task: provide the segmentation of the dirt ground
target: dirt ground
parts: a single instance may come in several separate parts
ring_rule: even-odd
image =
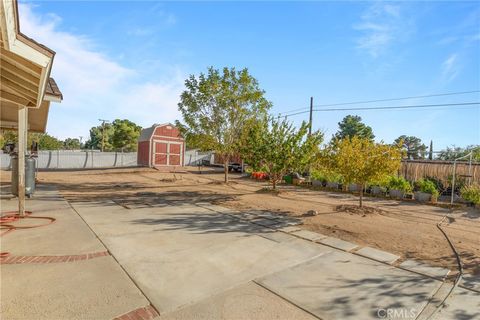
[[[336,206],[356,204],[359,198],[350,194],[315,190],[290,186],[280,186],[280,193],[262,192],[267,183],[244,178],[237,174],[231,174],[231,181],[227,186],[223,182],[223,173],[210,170],[205,170],[200,174],[196,168],[175,173],[163,172],[146,168],[118,169],[56,172],[39,172],[37,177],[38,183],[48,183],[56,186],[67,200],[82,201],[97,199],[109,199],[126,207],[152,206],[159,205],[158,198],[172,202],[211,202],[235,209],[249,209],[264,210],[298,217],[303,220],[303,228],[398,254],[404,259],[413,258],[424,261],[432,265],[449,267],[453,270],[458,270],[455,257],[448,243],[436,225],[449,210],[434,206],[420,204],[413,202],[369,198],[365,199],[365,205],[377,208],[374,213],[362,214],[335,211]],[[444,222],[443,227],[459,252],[466,272],[480,275],[480,211],[471,209],[461,208],[451,212],[451,218]],[[10,183],[10,172],[0,171],[1,184]],[[304,216],[308,210],[317,210],[318,216]]]

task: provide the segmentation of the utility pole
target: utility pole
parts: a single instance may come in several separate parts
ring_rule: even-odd
[[[312,124],[313,108],[313,97],[311,97],[310,100],[310,107],[309,124],[309,135],[311,135],[312,131]]]
[[[101,152],[104,152],[105,138],[105,124],[109,122],[108,120],[101,119],[97,119],[102,122],[102,139]]]

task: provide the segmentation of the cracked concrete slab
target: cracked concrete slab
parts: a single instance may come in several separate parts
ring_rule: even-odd
[[[199,320],[222,319],[284,319],[307,320],[313,320],[317,318],[302,310],[253,282],[250,282],[205,299],[197,303],[170,313],[163,314],[161,320],[177,320],[194,319]]]
[[[275,231],[233,218],[224,214],[205,210],[197,206],[187,205],[180,208],[159,207],[152,210],[130,210],[128,219],[110,219],[109,223],[89,211],[78,208],[79,212],[107,246],[109,250],[141,288],[160,312],[169,312],[201,300],[261,276],[289,267],[316,257],[329,251],[331,249],[284,234],[287,238],[268,239]]]
[[[412,316],[401,319],[413,319],[422,309],[426,305],[429,298],[439,287],[442,282],[347,253],[334,251],[288,269],[280,271],[256,280],[258,283],[317,316],[322,319],[340,319],[344,320],[371,319],[376,319],[382,310],[402,308],[415,311]]]
[[[363,256],[382,262],[390,264],[394,263],[394,262],[400,258],[400,257],[391,253],[376,249],[369,247],[364,247],[357,251],[356,253]]]

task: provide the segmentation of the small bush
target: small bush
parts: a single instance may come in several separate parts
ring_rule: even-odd
[[[376,186],[386,188],[389,186],[390,178],[391,178],[390,176],[386,176],[381,179],[374,180],[369,182],[368,185],[369,186],[371,187]]]
[[[461,194],[462,198],[466,200],[475,204],[475,205],[480,204],[480,185],[472,185],[468,186],[464,186],[461,190]]]
[[[313,170],[311,174],[312,179],[324,182],[329,182],[342,183],[343,179],[341,175],[331,171],[325,170],[319,169],[321,170]]]
[[[323,170],[312,170],[311,174],[311,178],[314,180],[323,181],[321,182],[326,182],[327,180],[327,176],[325,171]]]
[[[389,180],[388,185],[389,189],[396,190],[398,190],[406,192],[411,192],[412,190],[411,184],[405,179],[403,177],[399,177],[391,176]]]
[[[444,183],[439,179],[435,177],[429,176],[428,176],[424,178],[426,179],[424,180],[428,180],[434,183],[436,188],[438,191],[442,191],[446,189]]]
[[[435,197],[438,197],[439,193],[439,191],[437,189],[436,185],[433,181],[425,179],[421,179],[417,181],[416,180],[415,186],[417,191],[428,193]]]

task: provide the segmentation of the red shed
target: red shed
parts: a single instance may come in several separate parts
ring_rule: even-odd
[[[184,140],[181,136],[179,129],[170,123],[164,124],[155,124],[151,127],[142,130],[138,142],[138,146],[137,161],[138,165],[153,167],[174,166],[183,166],[184,162],[185,145]]]

